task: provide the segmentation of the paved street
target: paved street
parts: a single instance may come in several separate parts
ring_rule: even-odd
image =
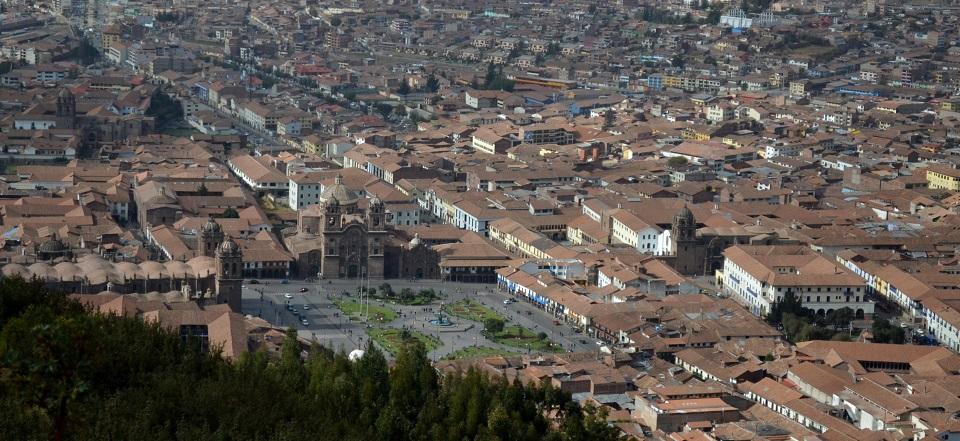
[[[292,281],[288,284],[282,284],[277,281],[263,281],[259,284],[247,284],[243,291],[243,313],[258,315],[276,325],[296,327],[302,338],[315,339],[326,346],[347,351],[365,346],[367,337],[364,325],[358,322],[352,322],[331,303],[347,290],[355,300],[358,284],[357,280],[326,280],[319,282]],[[512,324],[518,324],[535,332],[545,332],[551,340],[569,350],[580,351],[597,350],[597,346],[592,340],[575,332],[567,325],[555,325],[550,315],[525,302],[503,305],[507,295],[497,291],[494,285],[456,283],[424,280],[418,281],[386,280],[396,292],[408,287],[416,291],[429,288],[446,295],[443,303],[452,303],[465,298],[471,298],[500,313]],[[458,329],[473,326],[461,331],[438,330],[430,327],[427,320],[435,318],[440,302],[426,306],[406,306],[386,304],[374,299],[371,304],[386,307],[398,312],[400,317],[387,325],[397,328],[407,327],[440,339],[443,345],[429,354],[435,360],[464,347],[475,345],[500,348],[519,352],[523,349],[499,345],[481,336],[482,324],[465,322],[453,316]],[[293,295],[290,300],[300,315],[308,320],[308,325],[302,325],[294,314],[286,309],[285,292]],[[370,281],[370,287],[377,287],[385,281]],[[298,291],[305,287],[309,290],[305,294]]]

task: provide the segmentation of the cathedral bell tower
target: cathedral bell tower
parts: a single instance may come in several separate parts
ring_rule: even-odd
[[[235,312],[241,312],[241,295],[243,276],[242,250],[238,244],[230,238],[226,238],[217,248],[216,253],[216,295],[217,303],[227,303]]]
[[[59,119],[58,124],[62,124],[67,127],[61,127],[64,128],[71,129],[75,128],[76,106],[76,97],[66,88],[62,88],[59,93],[56,102],[56,117]]]
[[[702,247],[699,246],[699,242],[696,234],[696,221],[691,211],[688,207],[684,206],[676,216],[674,217],[671,230],[672,240],[672,250],[675,257],[675,269],[682,274],[686,275],[695,274],[699,274],[702,266]]]
[[[320,231],[324,232],[329,231],[336,231],[340,230],[342,221],[340,205],[338,199],[332,196],[329,200],[322,204],[323,213],[322,224],[320,227]]]
[[[386,214],[383,202],[377,197],[373,197],[370,202],[367,212],[367,227],[369,231],[382,231],[386,229]]]
[[[217,248],[224,240],[224,234],[221,227],[211,215],[205,224],[201,228],[198,239],[198,254],[204,256],[215,257]]]
[[[674,217],[672,225],[672,233],[675,243],[683,241],[696,240],[696,222],[690,209],[685,205],[675,217]]]

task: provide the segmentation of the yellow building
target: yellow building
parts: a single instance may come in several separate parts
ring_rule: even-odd
[[[708,127],[687,126],[682,129],[681,134],[682,139],[688,139],[700,141],[708,141],[712,138],[711,129]]]
[[[682,88],[683,78],[681,77],[670,75],[666,75],[662,77],[662,81],[663,87],[672,88]]]
[[[931,189],[941,189],[953,191],[960,191],[960,170],[946,166],[935,166],[929,168],[927,171],[927,180]]]
[[[121,31],[118,25],[112,25],[104,28],[101,33],[101,47],[105,49],[109,49],[114,43],[119,43],[121,40]]]
[[[322,148],[322,142],[321,138],[315,135],[310,135],[302,139],[301,144],[301,149],[306,152],[312,154],[321,154],[324,152]]]
[[[948,111],[960,111],[960,100],[946,100],[941,103],[941,109]]]

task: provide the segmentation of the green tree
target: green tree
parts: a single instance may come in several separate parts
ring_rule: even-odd
[[[874,319],[872,326],[873,341],[877,343],[882,343],[903,344],[906,340],[906,333],[904,328],[891,324],[888,320],[882,318]]]
[[[222,213],[221,217],[224,218],[233,218],[235,219],[240,217],[238,211],[235,209],[231,207],[232,208],[228,208]]]
[[[796,294],[791,291],[787,291],[782,298],[774,301],[771,305],[770,310],[764,318],[770,324],[776,326],[782,323],[784,314],[792,314],[795,318],[805,316],[805,309],[802,305],[800,298]]]
[[[685,65],[685,59],[683,55],[681,54],[676,54],[675,56],[671,58],[670,63],[671,66],[682,69]]]
[[[406,287],[401,290],[399,297],[400,302],[409,302],[413,300],[415,296],[414,292],[410,287]]]
[[[292,329],[286,336],[278,353],[249,352],[227,362],[215,346],[208,352],[191,337],[139,319],[90,313],[77,302],[59,294],[47,292],[41,283],[0,277],[0,416],[0,431],[5,439],[169,439],[218,440],[227,439],[414,440],[617,440],[616,429],[606,423],[603,413],[589,407],[581,409],[565,392],[546,384],[508,383],[503,376],[490,378],[473,368],[464,374],[449,374],[441,381],[417,339],[405,339],[391,371],[381,351],[368,342],[364,356],[353,362],[344,354],[316,345],[307,348]],[[557,426],[544,416],[557,410]]]
[[[612,109],[608,109],[604,114],[604,121],[603,128],[608,129],[612,128],[616,122],[616,112]]]
[[[827,312],[825,317],[826,323],[830,324],[835,330],[838,329],[847,328],[855,317],[854,311],[848,307],[837,309]]]
[[[674,168],[681,167],[687,164],[688,160],[684,157],[680,156],[675,156],[677,157],[672,157],[667,160],[667,165]]]
[[[492,63],[488,63],[487,70],[484,79],[484,88],[489,89],[494,82],[497,78],[497,70],[496,65]]]
[[[151,97],[149,106],[146,113],[156,119],[158,127],[166,127],[181,122],[183,117],[183,111],[180,101],[163,92],[159,92]]]
[[[490,317],[484,320],[484,327],[486,331],[490,335],[495,335],[504,331],[505,323],[503,319],[495,317]]]
[[[428,77],[425,86],[425,90],[431,93],[435,93],[439,90],[440,86],[439,81],[435,75],[432,72]]]
[[[402,95],[407,95],[411,93],[411,89],[407,80],[404,78],[401,82],[397,90],[396,91],[397,94]]]
[[[378,103],[373,106],[380,115],[384,118],[388,117],[394,109],[388,104],[384,103]]]
[[[552,42],[548,44],[546,53],[549,57],[550,56],[556,55],[561,53],[561,48],[559,44],[560,43]]]

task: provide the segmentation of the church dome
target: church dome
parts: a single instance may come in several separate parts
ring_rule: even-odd
[[[692,212],[685,204],[677,215],[678,218],[681,218],[688,221],[688,223],[692,224],[694,220],[694,217]]]
[[[69,98],[73,97],[73,95],[68,88],[64,87],[65,88],[61,88],[58,94],[59,99],[60,98]]]
[[[68,250],[68,247],[58,238],[54,237],[44,242],[39,246],[38,251],[42,253],[48,253],[52,254],[57,253],[62,253]]]
[[[331,203],[335,201],[340,204],[349,205],[357,203],[360,198],[359,194],[355,191],[352,190],[342,183],[342,176],[338,175],[335,180],[334,184],[327,187],[320,195],[320,201],[324,203]]]
[[[218,233],[222,231],[222,227],[216,221],[211,215],[206,222],[201,226],[201,231],[205,233]]]
[[[240,254],[240,247],[232,238],[228,238],[222,242],[218,248],[219,254],[224,255],[235,255]]]
[[[414,237],[410,240],[409,245],[411,249],[415,248],[420,245],[421,245],[422,242],[419,233],[416,233]]]

